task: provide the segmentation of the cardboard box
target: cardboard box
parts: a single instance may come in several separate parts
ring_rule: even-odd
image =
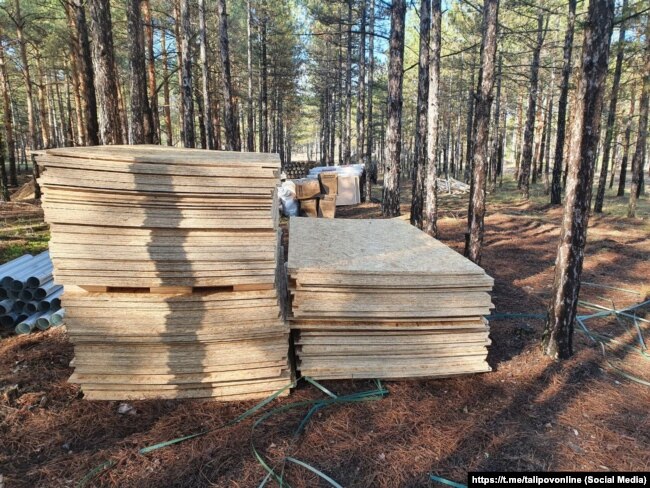
[[[322,195],[318,203],[318,217],[327,218],[335,218],[336,210],[336,195]]]
[[[336,195],[338,191],[338,177],[336,172],[323,172],[319,174],[319,178],[321,189],[323,194],[328,195]]]
[[[315,198],[312,199],[304,200],[300,200],[301,215],[309,217],[318,217],[318,200]]]
[[[312,198],[321,193],[320,188],[320,182],[316,179],[299,179],[294,181],[296,188],[296,198],[299,200],[304,200]]]

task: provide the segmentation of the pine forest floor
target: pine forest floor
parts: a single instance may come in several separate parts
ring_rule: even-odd
[[[131,412],[118,414],[119,402],[92,402],[83,400],[78,387],[67,383],[74,351],[63,328],[0,340],[0,487],[74,487],[89,471],[109,459],[116,464],[90,481],[88,486],[153,487],[258,487],[266,474],[251,452],[251,441],[273,465],[289,455],[308,463],[346,487],[429,487],[432,473],[464,484],[467,471],[488,470],[650,470],[650,386],[626,378],[620,371],[650,383],[650,356],[627,346],[639,346],[635,324],[625,318],[590,320],[588,325],[594,331],[618,340],[607,349],[607,356],[582,333],[576,332],[574,358],[557,364],[542,355],[539,348],[543,319],[512,318],[491,320],[490,373],[439,380],[385,382],[389,395],[381,400],[327,407],[315,414],[300,437],[292,436],[308,408],[291,409],[269,418],[252,431],[259,413],[237,424],[145,455],[137,453],[141,447],[219,426],[253,406],[256,402],[220,403],[211,400],[130,402]],[[521,202],[511,180],[489,195],[483,266],[495,280],[493,299],[497,313],[544,313],[550,294],[562,208],[549,206],[542,186],[535,188],[530,202]],[[605,213],[591,218],[580,299],[616,309],[646,300],[650,284],[650,200],[643,196],[638,219],[624,218],[627,200],[607,196]],[[47,230],[38,207],[27,202],[2,207],[0,239],[0,263],[26,251],[37,252],[47,245]],[[467,196],[441,196],[440,240],[461,252],[464,238]],[[283,476],[291,487],[329,486],[308,470],[287,462]],[[322,392],[303,382],[290,397],[272,402],[271,407],[324,397]],[[339,209],[338,218],[378,218],[381,214],[377,203]],[[372,381],[324,381],[324,386],[339,394],[375,388]],[[650,322],[637,323],[650,347]],[[650,308],[637,311],[640,317],[650,318]],[[408,194],[405,190],[403,212],[408,212]],[[583,307],[580,314],[594,313]]]

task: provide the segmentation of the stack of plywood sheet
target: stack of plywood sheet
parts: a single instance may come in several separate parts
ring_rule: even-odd
[[[491,370],[486,361],[489,330],[485,317],[492,306],[489,294],[494,282],[481,268],[438,241],[399,219],[381,220],[326,220],[291,218],[288,267],[292,300],[291,327],[295,334],[297,368],[302,374],[321,379],[437,377]]]
[[[50,250],[56,280],[65,286],[66,324],[75,348],[75,372],[70,381],[80,383],[87,399],[198,398],[245,399],[266,396],[288,383],[288,328],[284,323],[285,284],[282,247],[279,239],[275,193],[279,180],[279,158],[271,155],[164,148],[157,146],[108,146],[49,150],[36,159],[43,170],[40,183],[44,193],[44,211],[51,228]]]

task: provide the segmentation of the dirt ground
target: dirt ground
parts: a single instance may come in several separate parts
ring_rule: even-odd
[[[252,442],[292,487],[330,486],[304,467],[280,461],[289,455],[313,466],[346,487],[433,487],[432,473],[464,484],[468,470],[650,470],[650,387],[628,379],[610,367],[612,363],[634,377],[650,382],[650,357],[621,346],[634,346],[638,332],[631,321],[608,318],[586,322],[591,329],[618,340],[603,359],[602,350],[583,334],[575,333],[575,357],[561,364],[548,360],[538,350],[544,321],[528,317],[491,320],[490,373],[447,379],[383,383],[390,393],[381,400],[331,406],[316,413],[301,436],[293,434],[309,407],[289,409],[252,428],[260,412],[231,427],[216,429],[253,406],[256,402],[220,403],[213,401],[130,401],[131,412],[119,414],[120,402],[92,402],[83,400],[77,387],[67,383],[74,351],[63,329],[0,340],[0,427],[0,476],[6,487],[34,486],[53,487],[75,486],[90,470],[108,460],[115,464],[89,481],[88,486],[154,487],[257,487],[267,474],[251,452]],[[506,188],[490,198],[482,266],[496,279],[493,297],[497,313],[543,313],[550,294],[561,209],[534,200],[525,204]],[[611,213],[591,219],[583,279],[582,300],[618,309],[645,300],[650,282],[650,247],[648,219],[627,220]],[[441,205],[440,236],[442,241],[461,252],[464,239],[466,203],[462,197],[444,197]],[[321,391],[303,381],[290,397],[272,402],[266,409],[325,396]],[[331,381],[322,383],[337,395],[375,388],[372,381]],[[212,428],[213,432],[142,456],[139,448]],[[380,217],[377,204],[367,204],[340,210],[338,218]],[[639,322],[640,328],[650,346],[650,322]],[[627,292],[593,285],[625,288]],[[595,312],[581,307],[582,315]]]

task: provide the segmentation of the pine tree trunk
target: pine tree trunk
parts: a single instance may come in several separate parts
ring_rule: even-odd
[[[400,216],[400,177],[401,135],[403,95],[402,91],[403,81],[403,68],[405,29],[406,0],[393,0],[391,8],[391,25],[389,47],[388,84],[388,96],[385,158],[384,183],[383,191],[382,212],[383,216],[391,217]]]
[[[629,113],[627,118],[625,134],[625,139],[622,159],[621,164],[617,194],[618,198],[624,196],[627,176],[627,170],[631,140],[632,122],[634,117],[635,109],[635,94],[633,91],[631,96]]]
[[[92,50],[95,90],[97,98],[100,136],[102,144],[110,145],[123,143],[119,106],[119,98],[117,80],[115,74],[115,69],[111,15],[109,5],[106,0],[88,0],[90,19],[90,33],[92,41]]]
[[[9,160],[9,184],[14,187],[18,185],[17,176],[17,170],[15,144],[13,124],[13,110],[11,102],[10,89],[7,68],[5,63],[4,48],[0,41],[0,90],[2,90],[3,104],[4,125],[7,142],[7,152]],[[4,160],[4,152],[3,155],[2,163],[3,175],[3,189],[8,192],[7,185],[7,177]],[[8,201],[7,197],[4,201]]]
[[[163,91],[163,100],[164,104],[163,111],[165,122],[166,143],[169,147],[173,145],[171,112],[169,82],[168,55],[166,45],[166,32],[164,28],[160,28],[160,34],[161,56],[163,79],[162,83]]]
[[[189,0],[180,0],[180,20],[181,50],[182,64],[181,68],[182,86],[183,98],[182,96],[183,108],[182,114],[183,124],[183,142],[185,148],[195,148],[194,106],[192,88],[192,64],[190,47],[190,43],[192,38],[190,18]]]
[[[650,17],[646,21],[645,37],[646,45],[645,59],[643,71],[643,79],[642,92],[639,107],[639,114],[638,133],[635,152],[632,161],[632,182],[630,190],[630,194],[628,210],[628,218],[632,218],[636,217],[636,213],[637,201],[641,193],[644,175],[643,170],[645,156],[646,144],[648,137],[648,127],[650,96]]]
[[[346,53],[345,76],[345,129],[344,136],[343,159],[343,163],[347,165],[351,164],[351,140],[352,94],[352,8],[353,0],[347,0],[348,9],[347,20],[347,46]]]
[[[614,75],[612,85],[608,115],[606,125],[605,139],[603,145],[603,155],[597,191],[595,200],[594,209],[595,213],[602,213],[608,173],[611,147],[616,116],[617,106],[625,47],[626,22],[624,20],[619,27],[619,33],[617,54]],[[627,10],[628,0],[623,0],[622,12],[621,14],[624,19],[627,14]]]
[[[37,93],[39,113],[39,118],[41,134],[42,147],[47,148],[51,148],[50,131],[50,126],[48,116],[48,106],[45,91],[45,86],[44,73],[42,63],[42,58],[40,52],[37,51],[35,56],[36,60],[38,80],[37,89]]]
[[[94,83],[93,64],[85,8],[83,0],[74,0],[74,24],[76,31],[76,40],[78,44],[78,56],[76,56],[78,75],[78,87],[81,104],[83,111],[82,117],[83,123],[84,144],[92,146],[100,144],[98,120],[97,100]]]
[[[583,44],[582,63],[580,69],[576,100],[572,109],[574,113],[567,160],[569,168],[560,238],[555,265],[555,276],[542,343],[543,353],[555,359],[565,359],[573,354],[572,338],[580,288],[580,279],[583,265],[595,164],[595,156],[598,140],[609,54],[609,40],[613,29],[614,0],[590,0]]]
[[[469,183],[472,161],[471,163],[472,155],[472,138],[474,123],[474,117],[475,95],[474,91],[475,87],[474,85],[475,81],[475,70],[474,61],[473,59],[470,69],[470,85],[468,93],[467,106],[466,135],[465,167],[464,176],[464,181]]]
[[[563,52],[563,64],[560,97],[558,103],[558,116],[556,134],[556,140],[554,160],[551,188],[551,204],[558,205],[561,203],[561,194],[562,188],[561,184],[562,170],[564,163],[564,149],[566,125],[567,102],[572,65],[572,52],[577,0],[568,0],[569,9],[567,29],[565,36]]]
[[[267,47],[267,20],[265,17],[262,22],[261,33],[262,33],[261,40],[262,49],[261,50],[261,91],[260,95],[261,99],[261,136],[262,142],[261,146],[262,152],[269,153],[269,129],[268,98],[268,70]]]
[[[442,22],[441,0],[432,0],[431,13],[431,27],[429,57],[430,55],[429,72],[427,125],[426,152],[426,174],[424,184],[425,189],[423,226],[423,230],[429,235],[437,237],[438,233],[437,222],[438,205],[437,188],[437,171],[439,147],[440,91],[440,66],[441,50]]]
[[[357,150],[356,159],[357,163],[362,163],[366,160],[364,156],[365,148],[365,82],[366,54],[365,52],[366,42],[366,14],[367,0],[362,0],[359,54],[358,69],[358,91],[356,123],[357,131]],[[361,189],[365,194],[365,188]]]
[[[374,56],[375,0],[370,0],[369,13],[369,32],[368,51],[369,60],[367,98],[367,128],[365,161],[366,181],[365,179],[366,189],[365,193],[367,201],[371,201],[372,187],[373,182],[376,181],[376,168],[373,162],[373,145],[374,141],[373,118],[373,99],[374,77]]]
[[[149,112],[148,110],[151,143],[156,144],[160,144],[160,126],[158,100],[154,51],[154,26],[151,13],[150,0],[141,0],[142,13],[144,26],[144,39],[147,56],[147,81],[149,100]]]
[[[499,125],[501,114],[501,91],[502,69],[502,55],[500,54],[499,56],[496,79],[496,95],[493,126],[493,134],[491,147],[489,168],[491,168],[492,174],[491,187],[495,188],[498,174],[497,169],[497,164],[500,140],[501,142]]]
[[[543,14],[539,14],[538,20],[537,42],[533,51],[533,56],[531,66],[530,83],[527,116],[524,134],[524,143],[522,153],[522,158],[518,186],[522,191],[522,197],[527,200],[529,198],[530,186],[531,167],[533,158],[534,136],[534,128],[538,90],[540,55],[544,39],[544,30],[543,26],[544,18]]]
[[[226,150],[240,150],[237,135],[237,115],[234,103],[234,97],[231,78],[230,57],[229,48],[228,29],[226,5],[226,0],[217,0],[217,9],[219,24],[219,40],[221,60],[223,96],[224,100],[225,120]]]
[[[32,83],[27,53],[27,42],[24,36],[24,27],[25,21],[22,16],[20,0],[14,0],[15,12],[16,34],[20,52],[23,76],[25,81],[26,101],[30,148],[37,149],[40,147],[36,134],[36,124],[33,103],[33,96]]]
[[[212,123],[212,109],[210,101],[210,75],[208,63],[208,45],[206,23],[205,0],[198,0],[199,26],[199,53],[201,68],[202,92],[201,94],[203,99],[202,114],[203,123],[202,131],[205,135],[206,148],[210,150],[215,150],[214,139],[214,129]]]
[[[417,99],[414,168],[413,175],[410,223],[420,229],[423,229],[424,196],[425,178],[427,171],[427,132],[429,104],[429,84],[433,86],[434,80],[437,88],[439,73],[430,75],[430,63],[435,54],[429,52],[430,48],[437,40],[430,40],[431,20],[431,0],[421,0],[420,6],[419,55],[418,88]],[[437,95],[433,95],[436,109],[438,104]],[[436,146],[434,141],[434,152]],[[437,118],[435,124],[437,125]]]
[[[483,31],[481,69],[482,75],[477,98],[475,120],[476,129],[473,147],[473,186],[470,198],[470,206],[468,226],[469,237],[465,253],[473,262],[480,264],[481,259],[484,228],[484,220],[486,201],[486,174],[487,174],[490,115],[493,96],[493,89],[495,78],[495,60],[497,45],[498,0],[485,0],[483,11]]]
[[[136,144],[152,143],[152,129],[149,125],[151,120],[147,95],[147,85],[145,59],[144,36],[141,15],[141,0],[127,0],[126,5],[127,29],[129,40],[130,94],[130,110],[129,143]]]
[[[247,72],[248,78],[247,107],[247,151],[251,152],[255,152],[254,137],[254,128],[253,99],[253,82],[252,53],[252,15],[251,0],[247,0]]]
[[[0,199],[5,202],[10,202],[10,194],[8,184],[8,180],[6,167],[5,160],[5,150],[2,138],[2,133],[0,130]]]

